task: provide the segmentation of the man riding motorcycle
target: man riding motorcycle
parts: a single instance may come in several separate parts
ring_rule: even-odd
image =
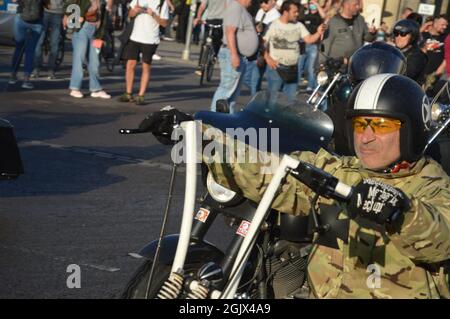
[[[330,173],[346,184],[355,186],[352,199],[345,204],[319,196],[318,204],[335,207],[336,219],[348,221],[348,239],[338,239],[339,250],[316,243],[309,256],[308,281],[314,298],[429,298],[450,297],[449,287],[450,223],[450,180],[437,162],[423,156],[430,126],[430,106],[422,89],[412,80],[404,76],[392,74],[379,74],[364,81],[352,92],[346,118],[350,146],[356,153],[355,157],[336,157],[322,149],[317,154],[310,152],[291,153],[292,157],[311,164]],[[260,200],[273,176],[262,170],[264,163],[222,163],[216,159],[204,158],[216,182],[234,191],[241,192],[248,198],[256,202]],[[320,191],[310,184],[310,189],[289,175],[272,205],[273,209],[297,215],[308,215],[311,207],[311,199]],[[173,109],[155,113],[142,122],[141,129],[151,131],[157,136],[168,135],[175,119],[182,119],[183,113]],[[250,146],[234,141],[237,145],[234,152],[241,147],[250,153]]]

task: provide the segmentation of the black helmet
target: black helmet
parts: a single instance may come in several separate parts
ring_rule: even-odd
[[[420,28],[419,24],[415,21],[410,19],[404,19],[397,22],[394,27],[393,30],[394,35],[398,32],[402,34],[411,34],[411,39],[410,44],[413,45],[417,45],[420,39]]]
[[[428,140],[428,135],[431,123],[431,106],[425,93],[415,81],[405,76],[393,74],[380,74],[371,77],[359,85],[353,92],[349,100],[348,109],[346,116],[347,120],[348,139],[350,148],[354,151],[353,136],[353,132],[351,122],[351,118],[358,116],[384,116],[394,118],[399,120],[403,123],[400,132],[400,142],[401,160],[413,162],[422,156]]]
[[[415,12],[414,12],[410,14],[409,14],[406,19],[415,21],[419,26],[421,26],[423,22],[423,17],[419,14]]]
[[[374,42],[374,43],[366,45],[357,50],[350,58],[348,68],[348,76],[353,86],[375,74],[387,73],[404,74],[406,71],[406,59],[402,52],[393,46],[383,42]]]

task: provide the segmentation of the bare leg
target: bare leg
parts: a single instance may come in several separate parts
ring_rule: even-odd
[[[126,70],[126,93],[132,94],[133,88],[134,79],[135,73],[135,68],[137,64],[137,61],[135,60],[129,60],[127,61]]]
[[[142,63],[142,67],[143,67],[141,79],[139,94],[140,96],[144,96],[150,79],[150,73],[151,65],[146,63]]]

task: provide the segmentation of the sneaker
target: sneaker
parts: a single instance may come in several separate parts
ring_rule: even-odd
[[[17,76],[14,72],[13,75],[12,73],[8,82],[8,84],[13,85],[17,83],[18,81]]]
[[[202,70],[201,69],[197,69],[195,72],[196,75],[201,76],[202,74]]]
[[[94,92],[91,93],[91,97],[96,98],[106,99],[110,99],[111,97],[111,95],[107,94],[105,91],[101,90],[100,91]]]
[[[142,96],[138,95],[135,100],[135,104],[138,105],[144,105],[145,103],[145,96]]]
[[[123,95],[118,98],[119,102],[125,102],[123,103],[131,102],[135,102],[135,100],[132,94],[128,93],[124,93]]]
[[[306,89],[306,93],[310,94],[311,93],[315,90],[314,89],[310,87],[307,87]]]
[[[78,90],[71,90],[70,95],[71,96],[77,98],[83,98],[83,94]]]
[[[171,42],[175,41],[175,39],[170,37],[163,36],[162,39],[162,40]]]
[[[153,56],[153,60],[156,60],[157,61],[162,59],[160,55],[159,57],[159,55],[155,53]]]
[[[28,80],[24,80],[24,81],[21,87],[24,89],[33,89],[34,87],[34,85]]]
[[[34,70],[33,70],[30,76],[30,78],[35,78],[33,79],[39,78],[40,71],[36,69]]]
[[[56,78],[55,72],[51,71],[48,73],[47,79],[50,80],[55,80]]]

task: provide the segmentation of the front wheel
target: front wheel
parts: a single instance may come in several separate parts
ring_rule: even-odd
[[[63,36],[60,40],[60,42],[57,57],[55,63],[57,67],[60,67],[64,59],[65,49],[65,45],[64,38]]]
[[[151,285],[148,287],[148,281],[153,263],[153,260],[146,260],[136,271],[127,285],[122,295],[122,299],[154,299],[165,282],[169,278],[171,267],[168,265],[158,264],[155,268]],[[195,275],[203,263],[185,263],[185,277]],[[183,299],[187,297],[182,293],[177,297]],[[149,292],[147,294],[147,287]]]
[[[203,46],[202,49],[200,57],[200,86],[202,86],[206,74],[206,70],[208,62],[209,51],[209,47],[207,44]]]

